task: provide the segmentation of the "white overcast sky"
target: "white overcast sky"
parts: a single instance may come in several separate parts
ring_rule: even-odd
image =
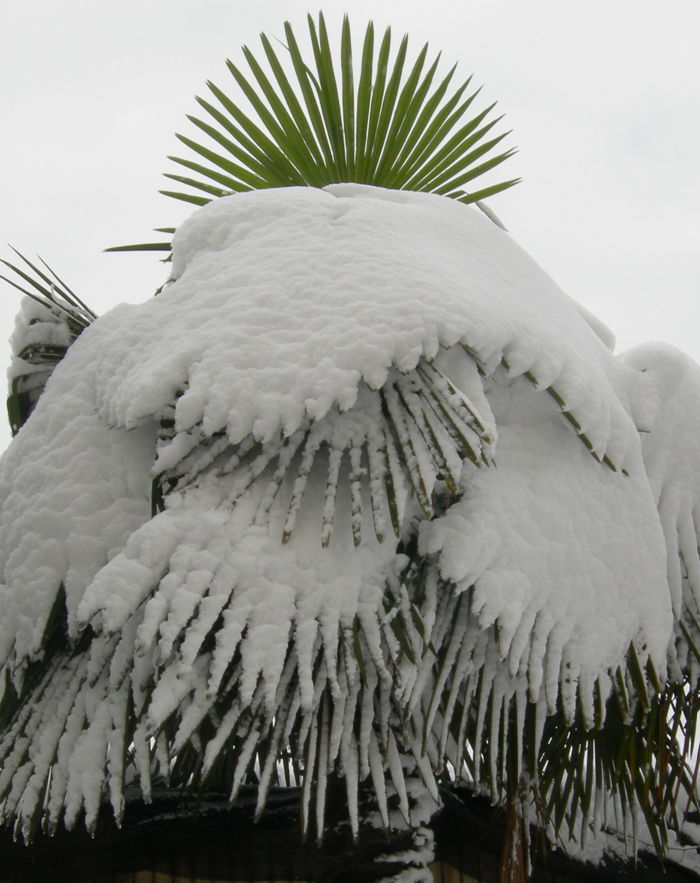
[[[650,338],[672,342],[700,361],[700,0],[587,0],[433,0],[429,3],[328,1],[322,6],[332,33],[337,33],[343,11],[349,13],[357,35],[371,17],[379,28],[390,24],[396,37],[408,32],[414,54],[425,41],[483,89],[484,103],[497,100],[518,152],[503,168],[508,177],[522,176],[524,182],[489,202],[516,238],[568,293],[606,322],[617,336],[619,351]],[[110,4],[87,0],[3,0],[0,15],[3,46],[0,56],[0,244],[0,257],[11,258],[7,241],[30,255],[40,254],[100,314],[119,301],[142,302],[166,277],[157,255],[103,254],[106,246],[153,239],[152,227],[178,225],[190,208],[156,193],[168,183],[160,175],[170,167],[165,155],[180,152],[174,131],[194,134],[184,115],[196,112],[195,94],[204,94],[207,78],[234,92],[224,59],[241,60],[240,45],[258,47],[260,30],[281,37],[285,18],[302,34],[306,12],[318,10],[296,0],[124,0]],[[0,282],[0,365],[10,361],[7,346],[19,295]],[[10,437],[1,425],[0,450]]]

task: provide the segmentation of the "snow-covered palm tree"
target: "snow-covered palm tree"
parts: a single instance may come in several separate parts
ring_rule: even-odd
[[[105,800],[120,818],[130,787],[148,800],[154,786],[236,794],[254,782],[261,813],[272,785],[299,785],[304,830],[320,839],[326,826],[327,796],[343,787],[341,815],[355,834],[368,826],[415,832],[403,880],[429,880],[430,822],[447,782],[463,780],[509,809],[503,873],[513,880],[525,875],[529,823],[578,845],[607,829],[646,828],[661,855],[696,792],[692,768],[699,653],[698,458],[692,442],[700,408],[700,369],[679,352],[656,344],[616,357],[609,331],[571,300],[513,241],[480,201],[515,181],[465,191],[472,180],[504,161],[485,110],[467,121],[468,82],[450,93],[453,71],[437,83],[425,49],[407,69],[405,39],[392,59],[389,31],[376,51],[370,25],[355,68],[346,20],[336,64],[322,17],[309,23],[313,59],[307,64],[288,24],[285,62],[263,36],[269,73],[244,49],[251,75],[228,63],[257,120],[211,83],[217,105],[200,100],[208,118],[192,120],[216,147],[180,137],[199,157],[174,160],[198,177],[170,176],[197,193],[172,193],[201,207],[161,247],[172,256],[172,274],[156,298],[96,318],[48,268],[13,264],[28,295],[17,323],[10,413],[17,435],[2,459],[0,501],[0,659],[4,672],[0,743],[2,819],[25,836],[82,820],[92,830]]]

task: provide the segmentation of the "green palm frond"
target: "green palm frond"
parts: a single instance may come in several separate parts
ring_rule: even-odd
[[[311,57],[304,56],[291,24],[284,22],[285,41],[278,50],[264,33],[261,39],[267,70],[247,45],[242,50],[248,71],[228,60],[227,65],[236,87],[231,96],[209,81],[210,98],[196,98],[204,114],[187,118],[208,139],[204,142],[180,133],[176,136],[192,154],[168,157],[188,174],[168,172],[166,177],[187,189],[165,190],[161,193],[199,207],[228,194],[275,187],[300,186],[322,187],[331,183],[354,182],[390,188],[432,192],[472,204],[513,186],[520,179],[510,179],[471,188],[473,182],[504,162],[515,150],[498,148],[509,132],[493,133],[502,117],[491,117],[494,103],[472,116],[471,108],[480,90],[470,91],[471,77],[454,88],[455,66],[438,79],[439,54],[429,62],[427,43],[411,65],[408,61],[408,38],[404,36],[392,58],[392,30],[387,27],[377,49],[373,23],[365,28],[358,63],[347,15],[343,20],[339,51],[333,49],[323,15],[307,18]],[[169,249],[167,242],[114,247],[108,251]]]
[[[13,248],[23,265],[14,264],[4,259],[0,261],[15,274],[13,278],[0,274],[1,279],[43,307],[47,312],[42,320],[35,316],[28,324],[41,323],[43,330],[19,336],[20,343],[15,345],[14,355],[19,361],[13,363],[10,373],[10,389],[7,401],[7,410],[12,434],[16,435],[31,414],[55,366],[61,361],[72,342],[98,317],[40,257],[42,269]],[[58,337],[46,327],[46,319],[49,326],[63,325],[65,331]]]
[[[0,278],[24,294],[48,309],[55,317],[66,323],[74,340],[82,331],[98,317],[42,259],[38,259],[49,275],[14,248],[11,249],[32,272],[33,276],[20,266],[0,258],[0,262],[10,269],[25,284],[20,284],[17,280],[0,274]]]
[[[174,403],[162,420],[159,447],[167,458],[170,444],[180,454],[176,466],[164,470],[154,481],[153,511],[163,510],[166,495],[198,484],[210,472],[221,478],[236,473],[237,478],[229,497],[233,504],[258,480],[268,480],[256,519],[264,522],[285,480],[294,481],[281,539],[288,543],[296,524],[311,474],[319,461],[324,460],[324,504],[321,523],[321,546],[329,546],[336,518],[338,489],[345,479],[349,482],[352,532],[355,547],[362,542],[363,498],[369,502],[376,540],[383,543],[387,534],[386,513],[395,537],[400,538],[401,504],[397,495],[404,475],[425,518],[432,518],[443,501],[435,488],[437,476],[445,485],[448,496],[459,496],[459,478],[463,462],[468,460],[476,467],[492,465],[491,452],[493,441],[468,398],[458,391],[446,375],[427,360],[421,360],[415,371],[404,376],[394,368],[387,383],[380,390],[361,390],[363,420],[358,420],[356,407],[348,419],[341,412],[316,423],[309,418],[291,435],[265,445],[249,435],[240,444],[231,444],[225,429],[208,436],[201,425],[178,434],[174,432]]]

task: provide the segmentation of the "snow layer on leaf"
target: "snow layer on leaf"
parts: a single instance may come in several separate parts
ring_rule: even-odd
[[[14,644],[17,659],[38,654],[45,626],[61,584],[65,589],[69,631],[75,632],[77,606],[94,575],[123,546],[128,536],[150,516],[150,469],[155,441],[153,427],[144,427],[132,432],[107,427],[95,413],[95,392],[92,374],[81,357],[82,339],[75,343],[53,374],[31,418],[5,452],[0,465],[0,570],[5,584],[0,595],[0,660],[5,661]],[[92,329],[83,332],[88,352]]]
[[[547,686],[555,697],[560,681],[586,681],[620,664],[633,640],[646,649],[661,668],[673,627],[665,573],[665,550],[654,501],[637,452],[637,467],[628,476],[606,468],[587,455],[541,395],[521,379],[495,385],[488,394],[499,431],[496,468],[463,472],[463,497],[441,518],[422,524],[420,551],[424,554],[438,553],[441,575],[471,593],[470,610],[484,630],[496,623],[500,658],[506,660],[513,676],[525,664],[533,698],[537,698],[542,676],[554,681]]]
[[[181,431],[201,421],[207,434],[227,427],[233,442],[251,433],[264,440],[295,431],[305,414],[319,420],[333,404],[345,410],[353,405],[361,378],[373,389],[382,385],[392,364],[404,372],[413,369],[421,357],[434,358],[441,348],[464,342],[490,371],[505,357],[513,374],[531,372],[539,386],[553,385],[576,415],[583,431],[596,436],[596,451],[621,461],[631,440],[617,385],[613,356],[570,299],[508,235],[471,207],[431,194],[391,191],[359,185],[334,185],[323,190],[308,188],[272,189],[218,199],[197,212],[177,230],[173,247],[173,283],[147,305],[122,306],[100,321],[99,347],[91,356],[97,360],[97,397],[101,415],[111,423],[128,427],[156,413],[179,391],[175,427]]]
[[[263,682],[265,703],[271,708],[292,637],[297,657],[311,660],[317,630],[305,628],[315,622],[332,654],[336,653],[339,629],[351,628],[355,617],[365,606],[375,614],[380,609],[386,581],[405,562],[390,543],[366,542],[358,549],[353,547],[349,507],[341,507],[337,516],[339,524],[328,551],[321,547],[319,528],[325,486],[313,473],[305,494],[306,516],[285,545],[280,540],[291,488],[287,488],[273,508],[268,525],[255,524],[252,517],[264,488],[252,488],[253,500],[245,499],[234,508],[218,507],[222,481],[212,474],[203,487],[187,492],[134,533],[125,546],[94,578],[79,607],[79,619],[111,634],[120,631],[131,614],[145,603],[133,651],[138,657],[156,648],[155,665],[173,664],[161,677],[179,679],[189,666],[172,647],[185,636],[191,659],[214,625],[203,604],[208,600],[215,603],[213,620],[223,609],[223,620],[211,658],[211,689],[213,693],[236,652],[241,654],[240,700],[249,703],[260,678]],[[150,716],[158,723],[173,711],[166,687],[155,694]],[[312,683],[301,683],[302,697],[311,697]]]
[[[46,363],[34,364],[20,358],[20,354],[29,347],[37,345],[49,345],[68,348],[71,342],[70,330],[58,310],[54,312],[47,307],[29,297],[24,297],[21,302],[20,309],[15,319],[15,326],[10,341],[13,358],[7,373],[10,384],[15,377],[46,370]]]
[[[691,605],[691,612],[697,618],[700,607],[700,555],[698,550],[700,533],[700,454],[697,447],[700,434],[700,366],[669,344],[650,343],[635,348],[620,357],[624,364],[647,376],[651,391],[646,397],[648,415],[642,436],[642,451],[644,466],[664,531],[668,552],[668,579],[676,617],[680,617],[683,602]],[[683,584],[688,588],[688,596],[683,599]]]
[[[345,773],[350,806],[356,807],[358,778],[369,773],[386,799],[389,780],[408,815],[402,753],[408,746],[420,770],[441,769],[448,754],[458,771],[469,738],[477,783],[483,754],[484,777],[497,781],[499,730],[514,704],[522,723],[527,689],[541,719],[560,702],[569,719],[578,698],[585,720],[592,722],[593,682],[607,684],[633,644],[662,676],[673,623],[665,557],[677,611],[687,582],[696,590],[696,471],[689,448],[667,434],[686,408],[699,410],[696,374],[676,359],[653,361],[658,378],[649,380],[634,360],[616,361],[606,332],[574,304],[503,231],[470,207],[436,196],[343,185],[321,190],[294,188],[224,197],[196,213],[175,235],[174,282],[146,304],[119,307],[84,332],[54,373],[33,415],[5,455],[0,472],[0,559],[6,584],[0,591],[0,659],[17,668],[39,654],[48,616],[63,585],[71,637],[90,624],[76,701],[63,709],[64,730],[51,776],[50,818],[93,816],[108,777],[116,807],[121,806],[120,738],[132,740],[145,797],[150,793],[150,739],[159,733],[173,757],[188,743],[213,766],[220,751],[235,750],[234,796],[256,751],[261,764],[261,803],[281,744],[294,743],[306,771],[303,803],[334,766]],[[37,736],[51,710],[30,696],[5,738],[5,753],[20,770],[11,788],[29,818],[46,777],[58,730]],[[23,764],[22,714],[33,761]],[[653,429],[643,459],[637,428]],[[151,477],[159,513],[150,518]],[[322,819],[324,792],[319,784],[315,806]],[[70,674],[70,651],[55,664]],[[450,727],[459,714],[465,723],[457,737]],[[45,702],[55,702],[47,673]],[[359,448],[369,438],[365,467]],[[390,474],[393,492],[380,493]]]

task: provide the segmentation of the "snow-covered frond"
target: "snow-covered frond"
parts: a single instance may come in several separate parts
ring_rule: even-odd
[[[70,331],[63,319],[44,306],[28,298],[24,298],[15,320],[15,329],[11,339],[12,360],[8,373],[8,397],[7,401],[8,415],[13,436],[17,434],[33,411],[56,365],[63,357],[72,341]]]
[[[403,375],[394,369],[380,390],[361,389],[353,407],[346,412],[332,412],[316,423],[308,419],[291,435],[277,441],[257,442],[252,435],[233,445],[223,430],[206,436],[201,425],[176,433],[172,420],[165,416],[156,459],[156,508],[164,508],[166,495],[190,488],[210,487],[220,505],[225,501],[234,506],[255,482],[265,481],[265,489],[253,520],[258,524],[268,523],[270,511],[285,480],[293,476],[292,490],[282,532],[282,542],[287,542],[297,522],[311,472],[319,457],[324,457],[325,486],[320,528],[322,546],[327,548],[332,537],[338,492],[345,485],[349,488],[353,544],[358,547],[362,541],[363,497],[369,500],[375,536],[382,543],[389,528],[399,538],[405,500],[403,475],[427,519],[435,514],[434,490],[438,479],[451,495],[457,495],[463,462],[488,466],[495,442],[485,425],[492,422],[490,413],[482,418],[476,407],[435,365],[422,360],[415,370]],[[165,414],[175,413],[176,402]],[[477,384],[476,367],[472,365],[472,373]]]
[[[667,548],[667,574],[677,631],[677,648],[680,666],[692,672],[694,682],[700,672],[700,502],[700,455],[695,441],[700,434],[700,367],[683,353],[666,344],[652,343],[637,347],[621,356],[623,363],[646,375],[652,394],[646,396],[647,412],[642,430],[642,454],[645,469],[658,510]]]
[[[0,660],[13,680],[20,679],[27,663],[43,655],[46,625],[59,593],[65,591],[68,634],[76,636],[76,610],[85,590],[100,569],[150,515],[151,468],[155,443],[155,423],[130,432],[110,429],[95,414],[94,379],[81,361],[79,350],[98,325],[93,326],[72,345],[54,373],[31,418],[4,454],[0,466],[0,555],[3,583],[0,589]]]
[[[25,267],[1,260],[16,275],[12,279],[0,274],[0,278],[25,295],[17,318],[11,342],[13,359],[8,372],[9,390],[7,405],[12,434],[16,434],[31,414],[53,370],[73,341],[95,320],[96,316],[55,273],[45,262],[41,261],[47,273],[15,250]]]
[[[293,434],[308,417],[318,421],[335,406],[345,411],[354,403],[362,381],[373,390],[383,386],[392,367],[405,373],[458,344],[466,346],[487,375],[505,362],[512,377],[529,373],[539,388],[553,391],[552,406],[568,413],[599,459],[606,457],[618,468],[625,468],[627,453],[638,441],[625,407],[626,392],[616,360],[572,303],[512,239],[475,209],[438,196],[351,185],[333,185],[323,190],[294,187],[240,194],[215,200],[179,227],[174,243],[172,283],[146,304],[120,307],[101,320],[101,346],[91,354],[96,364],[98,407],[103,418],[112,425],[131,426],[162,412],[179,390],[174,417],[178,433],[200,424],[208,436],[225,429],[234,444],[251,434],[259,441]]]
[[[433,800],[439,775],[462,776],[497,800],[514,799],[524,781],[538,791],[557,825],[587,823],[597,812],[592,793],[632,814],[659,783],[621,777],[614,766],[623,751],[673,750],[646,721],[660,718],[674,611],[667,583],[666,544],[637,429],[646,427],[652,386],[638,368],[615,359],[596,328],[507,235],[475,210],[440,197],[345,185],[323,190],[289,188],[219,199],[184,224],[175,238],[173,281],[145,304],[119,307],[84,332],[59,365],[28,424],[3,458],[0,545],[5,584],[0,595],[0,647],[6,680],[0,760],[10,771],[0,782],[1,817],[28,832],[83,817],[93,825],[100,801],[108,798],[120,816],[126,781],[137,780],[146,798],[156,776],[182,787],[227,789],[233,799],[243,783],[258,782],[260,809],[286,763],[301,788],[305,826],[321,833],[328,794],[342,778],[352,827],[368,792],[383,823],[392,824],[392,809],[414,822],[408,778],[417,776]],[[582,792],[572,777],[588,759],[595,765]]]

